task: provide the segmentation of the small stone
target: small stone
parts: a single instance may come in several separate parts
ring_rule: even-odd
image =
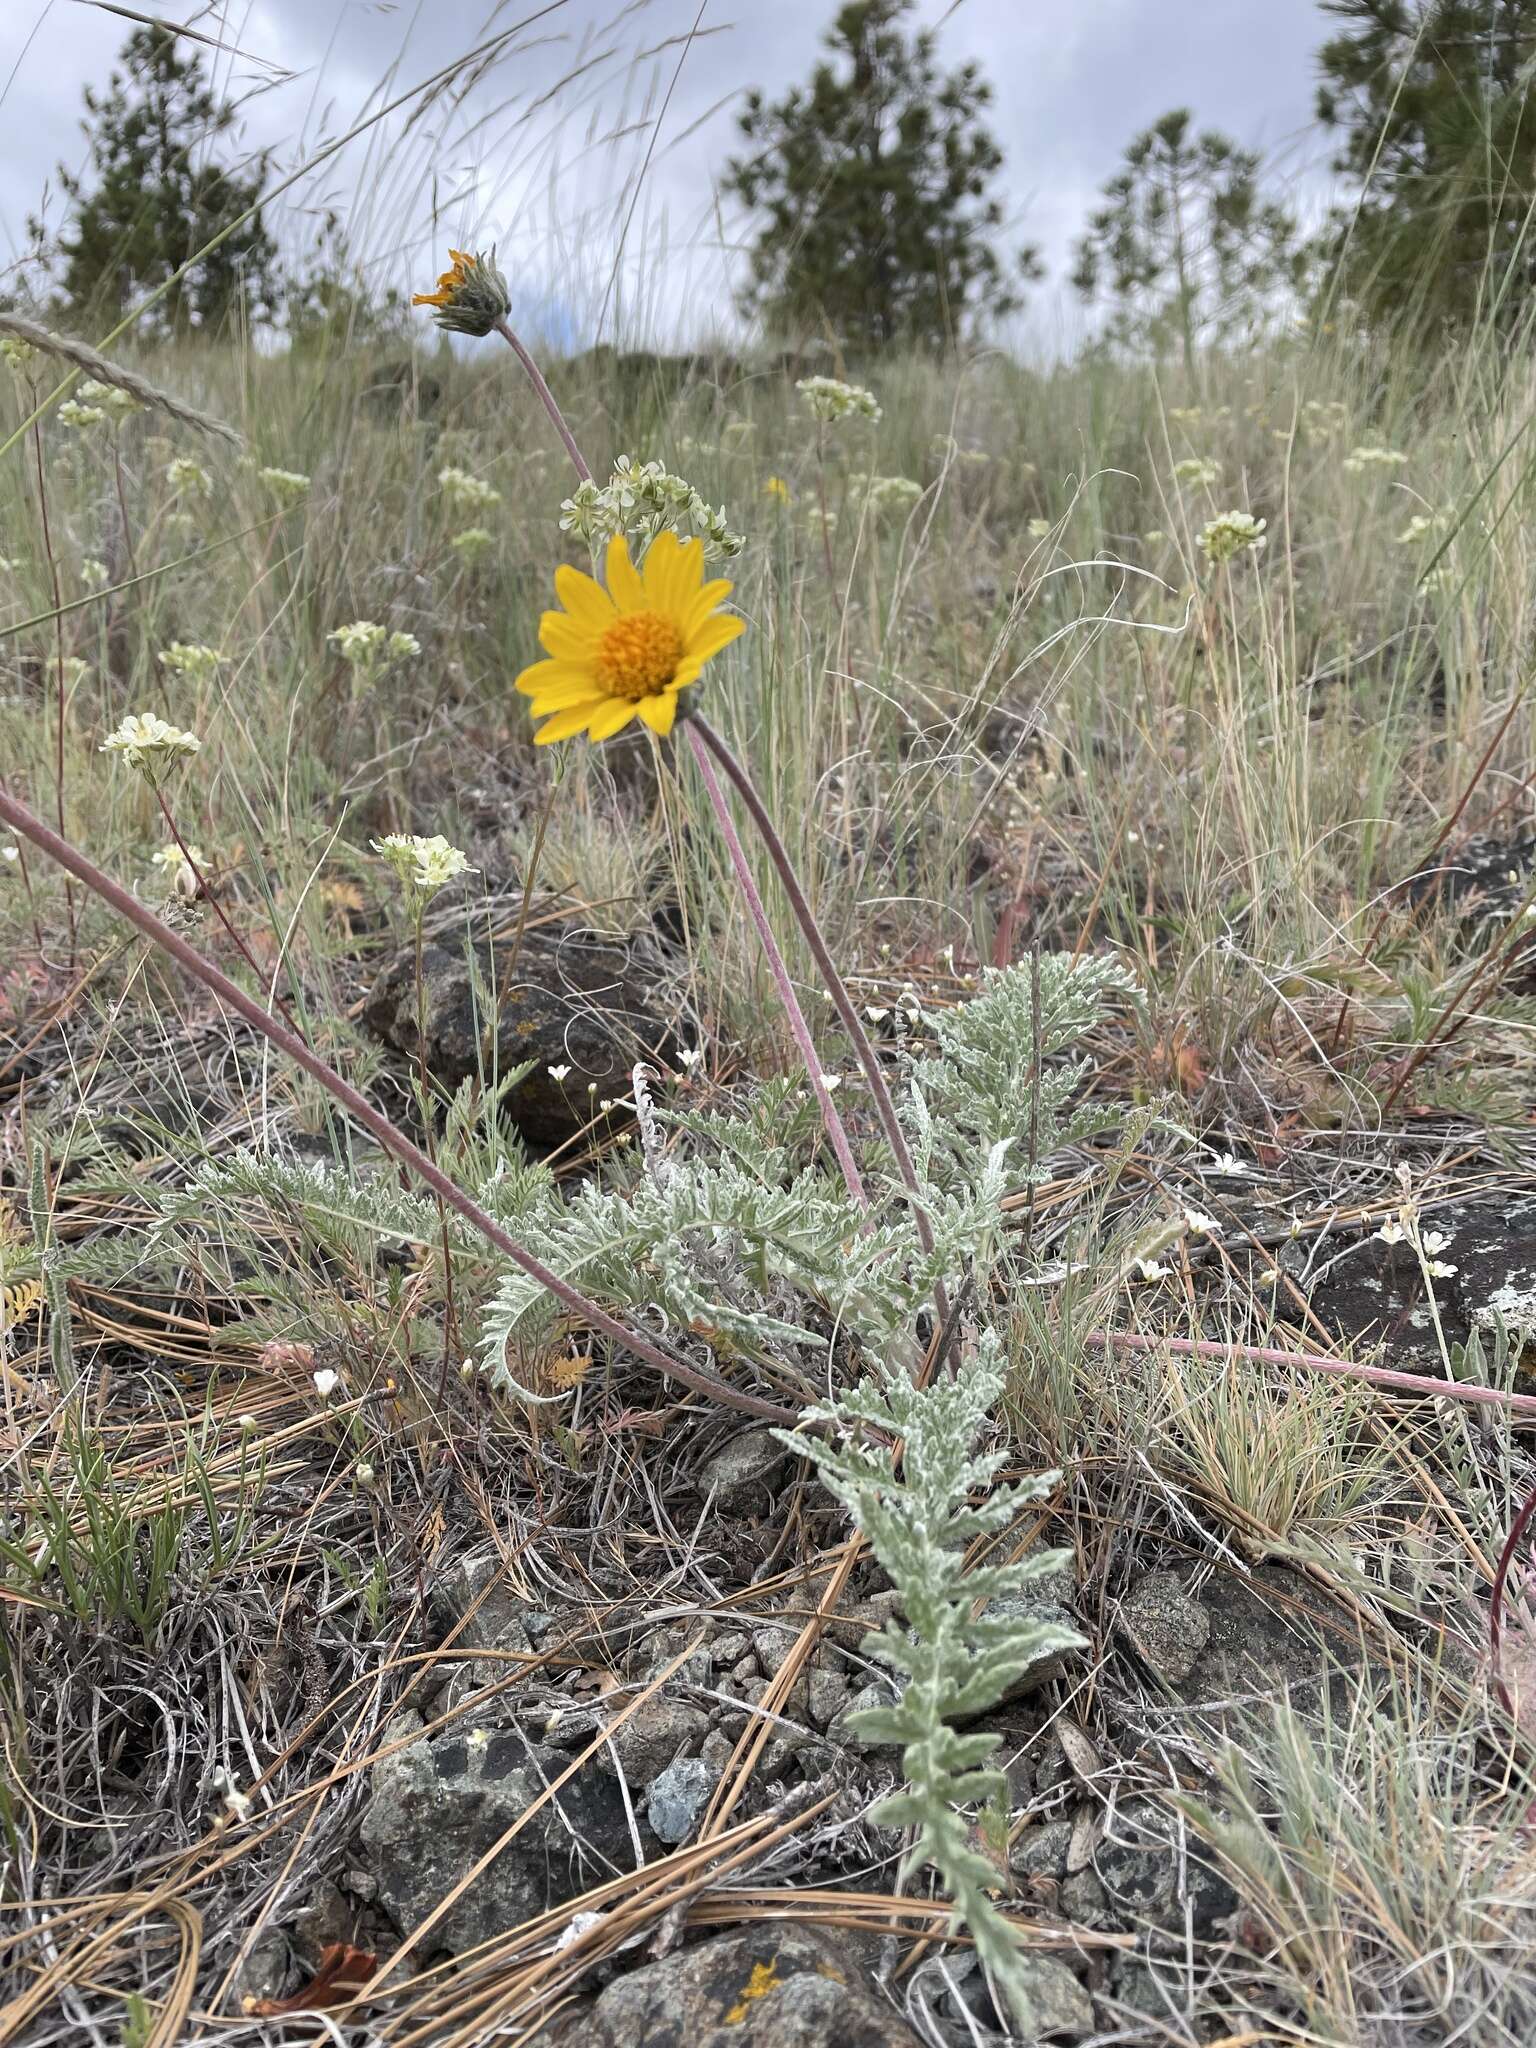
[[[719,1779],[719,1773],[701,1756],[680,1759],[666,1768],[648,1787],[646,1812],[651,1828],[660,1840],[670,1845],[680,1844],[690,1839],[702,1819]]]
[[[1067,1857],[1073,1834],[1073,1824],[1067,1821],[1057,1821],[1025,1830],[1016,1838],[1009,1852],[1009,1867],[1014,1874],[1022,1878],[1048,1878],[1060,1882],[1067,1877]]]
[[[1120,1626],[1134,1649],[1151,1671],[1171,1686],[1181,1684],[1193,1671],[1210,1638],[1211,1622],[1206,1610],[1186,1590],[1177,1573],[1153,1573],[1139,1581],[1121,1607]]]
[[[848,1701],[849,1695],[847,1682],[840,1673],[814,1669],[808,1674],[806,1686],[807,1704],[810,1719],[818,1729],[825,1729]]]
[[[643,1966],[608,1986],[579,2024],[579,2048],[736,2048],[918,2048],[918,2036],[864,1982],[844,1940],[836,1941],[813,1930],[765,1922],[702,1942],[654,1964]]]
[[[798,1636],[795,1632],[770,1626],[758,1629],[753,1635],[753,1646],[761,1669],[769,1676],[776,1676],[796,1647]]]
[[[660,1693],[645,1702],[608,1738],[631,1787],[648,1785],[682,1754],[697,1748],[709,1730],[708,1716],[702,1709]]]
[[[702,1491],[713,1494],[715,1509],[737,1517],[764,1514],[771,1503],[771,1483],[789,1461],[789,1452],[765,1429],[741,1430],[708,1458],[699,1472],[698,1483]]]
[[[1018,1951],[1015,1968],[1022,1995],[1017,2002],[1009,2000],[1009,2017],[1021,2031],[1016,2037],[1031,2041],[1089,2033],[1095,2025],[1091,2000],[1083,1986],[1066,1964],[1046,1953],[1025,1949]]]
[[[855,1714],[868,1709],[893,1706],[899,1698],[893,1685],[885,1681],[873,1681],[861,1688],[833,1717],[826,1729],[828,1739],[843,1746],[874,1751],[896,1751],[902,1746],[896,1743],[872,1742],[855,1734],[849,1724]]]

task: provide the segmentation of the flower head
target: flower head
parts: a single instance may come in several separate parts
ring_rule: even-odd
[[[222,657],[217,649],[203,644],[191,644],[174,641],[161,651],[159,658],[162,668],[176,677],[194,681],[208,681],[217,674]]]
[[[173,726],[156,714],[142,713],[127,716],[103,743],[100,750],[121,755],[129,767],[143,773],[153,784],[177,762],[197,752],[201,743],[196,735]]]
[[[29,374],[31,365],[38,354],[34,346],[14,336],[0,337],[0,357],[17,377]]]
[[[826,376],[814,376],[797,381],[797,385],[814,417],[821,423],[837,423],[856,416],[876,423],[881,417],[881,407],[869,389]]]
[[[199,874],[206,869],[206,855],[196,843],[188,845],[185,854],[179,844],[172,843],[158,849],[150,858],[151,865],[161,871],[171,889],[178,895],[188,900],[195,898],[199,888]]]
[[[489,510],[501,504],[501,493],[493,485],[461,468],[449,465],[439,470],[437,481],[445,497],[455,508],[463,510]]]
[[[1401,467],[1408,460],[1404,453],[1376,445],[1361,445],[1354,448],[1341,465],[1346,472],[1357,474],[1373,469]]]
[[[865,506],[871,515],[877,517],[886,514],[905,517],[923,498],[923,486],[915,480],[901,476],[876,476],[868,479],[864,489]]]
[[[306,474],[275,467],[262,467],[257,472],[258,480],[283,502],[292,503],[303,497],[311,488],[311,478]]]
[[[762,495],[774,499],[783,504],[789,504],[791,495],[789,487],[783,478],[777,475],[771,475],[762,486]]]
[[[1197,537],[1197,545],[1213,565],[1226,563],[1245,550],[1260,550],[1265,544],[1264,532],[1267,522],[1243,511],[1230,511],[1207,523]]]
[[[741,634],[745,622],[718,609],[733,587],[727,580],[704,581],[705,543],[697,538],[684,543],[668,530],[657,536],[638,571],[622,534],[609,541],[606,560],[607,588],[566,564],[556,570],[556,590],[566,609],[543,614],[539,637],[550,658],[532,665],[517,678],[517,689],[531,698],[533,716],[548,719],[535,736],[540,745],[586,732],[592,740],[605,740],[639,718],[661,737],[672,731],[680,691],[697,680],[705,663]]]
[[[213,487],[212,478],[202,466],[188,458],[175,458],[168,464],[164,473],[166,482],[174,493],[186,493],[206,497],[211,495]]]
[[[122,388],[93,379],[85,379],[79,387],[80,397],[117,421],[123,420],[142,409],[139,401]]]
[[[449,331],[476,337],[486,336],[509,312],[510,300],[506,279],[490,257],[450,249],[451,268],[439,277],[436,292],[413,295],[412,305],[433,307],[436,324]]]
[[[83,405],[72,399],[67,399],[57,408],[57,417],[61,424],[76,430],[81,430],[100,423],[107,417],[101,406]]]
[[[391,631],[381,624],[372,621],[360,620],[332,631],[327,637],[357,673],[359,679],[366,681],[389,662],[410,658],[420,654],[420,643],[412,633],[401,631]]]
[[[1207,458],[1186,458],[1175,464],[1172,474],[1175,480],[1196,487],[1208,487],[1219,479],[1222,467],[1217,461]]]
[[[442,835],[423,836],[396,833],[372,842],[373,848],[391,867],[407,892],[414,896],[427,897],[461,875],[474,871],[463,852],[449,843]]]
[[[451,537],[449,544],[461,558],[467,562],[479,560],[495,547],[495,536],[489,529],[475,525]]]

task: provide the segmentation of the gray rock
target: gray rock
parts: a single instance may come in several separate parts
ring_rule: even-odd
[[[1209,1641],[1211,1626],[1209,1614],[1185,1589],[1181,1579],[1175,1573],[1153,1573],[1139,1581],[1121,1606],[1120,1625],[1131,1645],[1150,1670],[1169,1685],[1176,1685],[1187,1679]]]
[[[1178,1817],[1150,1799],[1133,1799],[1116,1808],[1110,1831],[1099,1841],[1092,1864],[1115,1922],[1126,1927],[1151,1924],[1173,1933],[1182,1933],[1187,1921],[1197,1936],[1209,1935],[1217,1923],[1239,1909],[1240,1897],[1197,1842],[1186,1835],[1181,1843]]]
[[[733,1436],[703,1464],[697,1481],[702,1491],[713,1492],[715,1508],[725,1513],[740,1516],[765,1514],[772,1501],[772,1483],[789,1461],[789,1454],[767,1429],[743,1429]]]
[[[609,1738],[631,1788],[647,1785],[685,1752],[696,1750],[709,1730],[708,1716],[702,1709],[660,1693],[648,1700]]]
[[[716,1937],[638,1970],[610,1985],[572,2027],[539,2048],[561,2048],[918,2048],[917,2035],[869,1988],[851,1961],[847,1944],[807,1929],[766,1923]]]
[[[377,1881],[379,1902],[402,1935],[413,1930],[530,1808],[569,1759],[529,1742],[520,1733],[475,1731],[419,1739],[373,1766],[372,1798],[359,1830],[367,1865]],[[620,1790],[610,1775],[589,1768],[549,1799],[476,1879],[428,1937],[426,1950],[462,1951],[576,1895],[594,1881],[634,1867],[630,1831]]]
[[[1017,1592],[1001,1594],[988,1601],[983,1611],[988,1620],[1030,1621],[1055,1631],[1079,1635],[1073,1607],[1077,1589],[1076,1570],[1069,1557]],[[1003,1702],[1011,1701],[1031,1693],[1064,1671],[1073,1648],[1056,1641],[1028,1663],[1005,1692]],[[1037,1554],[1051,1547],[1041,1544],[1033,1547]]]
[[[900,1744],[872,1743],[854,1733],[849,1726],[850,1719],[864,1709],[893,1706],[899,1696],[894,1685],[886,1681],[874,1681],[862,1687],[832,1719],[826,1730],[829,1740],[840,1745],[863,1749],[894,1752],[900,1748]]]
[[[818,1729],[826,1729],[849,1700],[848,1682],[840,1673],[826,1670],[813,1670],[806,1675],[806,1695],[809,1718]]]
[[[1046,1953],[1024,1949],[1017,1956],[1017,1972],[1021,1988],[1021,2011],[1015,2011],[1011,2001],[1009,2016],[1019,2033],[1016,2038],[1033,2041],[1085,2034],[1092,2030],[1094,2022],[1091,2000],[1083,1986],[1065,1963]]]
[[[674,1011],[658,999],[664,977],[662,957],[644,941],[619,941],[572,928],[526,928],[514,956],[511,939],[493,949],[481,939],[472,966],[463,943],[430,944],[423,950],[421,1011],[426,1029],[419,1035],[415,948],[407,946],[383,969],[367,999],[362,1018],[369,1032],[414,1063],[424,1036],[427,1072],[447,1088],[531,1061],[530,1071],[502,1100],[506,1114],[533,1146],[556,1146],[582,1128],[591,1113],[588,1085],[595,1083],[599,1096],[624,1097],[634,1062],[653,1055],[670,1062]],[[572,1071],[558,1082],[549,1070],[564,1066]]]
[[[768,1625],[754,1632],[753,1646],[761,1671],[770,1676],[776,1676],[795,1648],[798,1640],[798,1631]]]
[[[1024,1879],[1045,1878],[1061,1882],[1067,1875],[1067,1857],[1074,1830],[1071,1821],[1058,1821],[1025,1830],[1015,1840],[1009,1852],[1009,1866],[1014,1874]]]
[[[681,1844],[692,1836],[703,1817],[719,1779],[719,1773],[709,1761],[699,1756],[679,1759],[662,1771],[648,1787],[646,1811],[651,1828],[660,1840],[671,1845]]]
[[[501,1559],[495,1553],[466,1557],[456,1562],[433,1588],[432,1602],[435,1618],[446,1633],[453,1632],[455,1648],[532,1651],[533,1644],[526,1621],[536,1610],[507,1584]]]

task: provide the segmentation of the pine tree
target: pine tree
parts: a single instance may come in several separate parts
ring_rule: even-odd
[[[1260,197],[1260,159],[1217,132],[1194,135],[1189,110],[1175,109],[1163,116],[1128,145],[1123,167],[1103,188],[1104,204],[1092,214],[1079,245],[1072,281],[1084,299],[1107,301],[1112,310],[1107,331],[1112,342],[1157,353],[1177,344],[1192,375],[1201,343],[1227,340],[1258,325],[1276,298],[1299,287],[1305,267],[1294,220],[1283,208]]]
[[[267,179],[267,159],[261,154],[234,165],[217,161],[216,150],[234,131],[236,110],[208,86],[200,53],[179,54],[175,34],[147,26],[132,33],[104,92],[85,90],[91,168],[81,177],[60,166],[59,178],[74,215],[60,238],[62,313],[86,325],[121,314],[171,276],[224,227],[258,203]],[[276,247],[258,210],[168,290],[148,324],[157,332],[210,327],[271,308],[275,292]]]
[[[1358,203],[1337,214],[1326,240],[1338,287],[1369,319],[1408,319],[1437,327],[1459,326],[1480,315],[1506,320],[1521,311],[1536,274],[1531,212],[1536,199],[1536,108],[1528,104],[1536,50],[1536,0],[1324,0],[1324,10],[1344,25],[1319,53],[1318,117],[1343,138],[1334,167],[1359,186]]]
[[[882,345],[900,337],[935,346],[953,341],[978,314],[1003,315],[1020,301],[992,244],[1004,213],[991,188],[1003,156],[980,120],[992,93],[974,63],[943,72],[932,33],[907,34],[902,26],[913,0],[848,0],[825,37],[829,59],[817,65],[807,86],[794,88],[774,104],[752,93],[739,124],[752,152],[729,164],[724,188],[760,216],[743,306],[783,331],[827,329],[852,346]],[[1032,251],[1017,259],[1017,277],[1038,275]]]

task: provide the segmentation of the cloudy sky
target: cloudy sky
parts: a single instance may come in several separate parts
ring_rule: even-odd
[[[196,27],[224,89],[240,102],[244,146],[270,148],[283,176],[407,90],[499,34],[504,40],[426,102],[409,102],[300,179],[288,196],[287,235],[300,237],[334,209],[364,259],[404,283],[434,270],[433,241],[499,245],[519,281],[525,316],[552,328],[672,337],[704,332],[726,320],[735,221],[715,204],[714,177],[734,140],[733,110],[748,86],[774,91],[807,72],[837,0],[221,0],[137,0],[137,9]],[[916,17],[938,28],[947,59],[976,58],[995,86],[994,128],[1006,154],[1005,192],[1017,240],[1040,244],[1056,284],[1037,295],[1030,320],[1046,342],[1073,318],[1060,280],[1085,213],[1130,135],[1174,104],[1261,150],[1317,205],[1326,189],[1326,145],[1311,127],[1314,55],[1328,28],[1315,0],[917,0]],[[130,23],[88,0],[0,0],[0,282],[24,249],[28,215],[61,220],[54,166],[82,162],[81,89],[104,82]]]

